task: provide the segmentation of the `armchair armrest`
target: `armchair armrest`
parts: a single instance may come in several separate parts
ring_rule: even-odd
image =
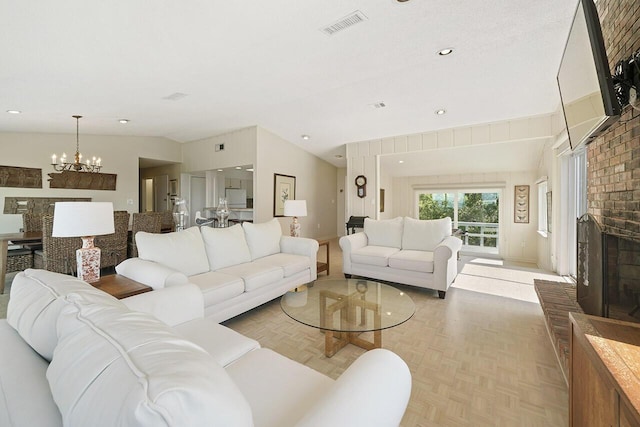
[[[367,352],[358,358],[335,382],[331,388],[321,397],[317,401],[296,425],[300,427],[313,426],[398,426],[405,412],[411,392],[411,374],[405,362],[393,352],[383,349],[376,349]]]
[[[458,238],[452,236],[448,236],[438,245],[436,247],[434,251],[434,288],[441,291],[446,291],[457,275],[457,255],[462,246],[462,241]]]
[[[119,274],[151,287],[155,290],[171,286],[182,285],[189,283],[187,276],[180,272],[171,268],[155,262],[136,258],[129,258],[116,266],[115,270]]]
[[[354,234],[343,236],[339,240],[339,244],[342,250],[343,258],[343,273],[347,274],[351,274],[351,254],[353,251],[361,248],[367,246],[368,242],[367,235],[363,232],[359,232]]]
[[[196,284],[189,284],[174,286],[153,291],[125,298],[121,300],[129,309],[151,314],[168,325],[173,326],[204,317],[204,302],[202,293]]]

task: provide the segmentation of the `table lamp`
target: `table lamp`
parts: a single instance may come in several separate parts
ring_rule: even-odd
[[[290,227],[290,235],[293,237],[300,237],[300,225],[298,222],[297,217],[302,217],[307,216],[307,211],[306,200],[286,200],[284,204],[284,216],[289,217],[293,217],[293,221]]]
[[[100,279],[100,261],[101,249],[94,246],[94,237],[98,235],[107,235],[115,232],[114,223],[113,204],[109,202],[55,202],[52,237],[81,237],[83,243],[82,248],[76,250],[77,272],[77,277],[89,283],[95,282]]]

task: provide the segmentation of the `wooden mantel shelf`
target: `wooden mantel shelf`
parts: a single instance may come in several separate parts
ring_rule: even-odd
[[[570,313],[571,332],[570,353],[570,415],[571,425],[578,426],[603,425],[626,426],[640,426],[640,324],[575,313]]]

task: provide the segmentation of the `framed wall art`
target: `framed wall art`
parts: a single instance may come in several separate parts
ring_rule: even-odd
[[[287,175],[278,174],[274,174],[274,217],[284,217],[284,202],[287,200],[295,200],[295,195],[296,177]]]
[[[529,185],[516,185],[514,192],[514,223],[529,223]]]

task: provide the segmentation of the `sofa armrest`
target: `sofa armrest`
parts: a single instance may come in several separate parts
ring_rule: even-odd
[[[434,288],[438,290],[446,291],[457,275],[457,256],[462,246],[462,242],[458,237],[448,236],[434,249]]]
[[[151,314],[169,326],[173,326],[204,317],[204,302],[202,293],[196,284],[189,284],[174,286],[125,298],[121,300],[128,308],[132,310]]]
[[[317,254],[319,246],[318,241],[314,239],[297,237],[286,236],[282,235],[280,241],[280,249],[282,253],[286,253],[306,256],[310,258],[310,263],[311,281],[316,280],[317,276]]]
[[[375,349],[365,353],[356,360],[315,403],[300,421],[295,425],[300,426],[398,426],[405,412],[411,392],[411,374],[405,362],[393,352],[383,349]]]
[[[368,242],[367,235],[363,232],[359,232],[354,234],[343,236],[339,239],[339,244],[342,250],[343,258],[343,273],[348,274],[352,274],[351,265],[351,254],[353,251],[361,248],[367,246]]]
[[[189,283],[188,277],[182,273],[169,267],[163,265],[152,261],[145,260],[138,258],[129,258],[116,266],[116,272],[119,274],[151,287],[155,290],[166,287],[178,285],[183,285]]]

